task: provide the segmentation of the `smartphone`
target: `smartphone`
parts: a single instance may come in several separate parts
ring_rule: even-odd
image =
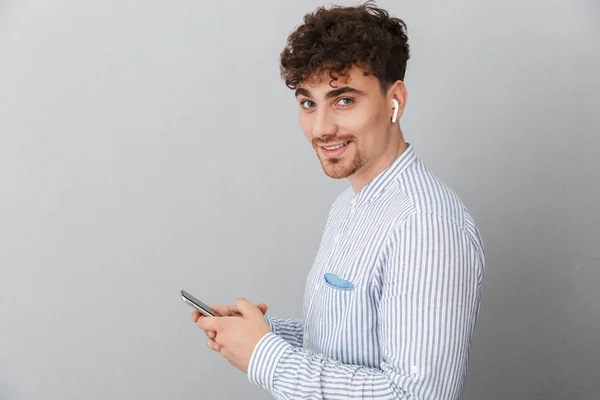
[[[181,294],[182,300],[197,310],[202,314],[206,316],[217,316],[217,313],[211,308],[207,305],[200,301],[190,294],[185,291],[186,290],[181,290]]]

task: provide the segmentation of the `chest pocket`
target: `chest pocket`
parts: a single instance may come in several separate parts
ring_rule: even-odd
[[[326,284],[335,289],[344,290],[353,290],[355,285],[351,282],[331,273],[325,273],[324,277]]]
[[[357,299],[359,295],[358,288],[354,283],[332,274],[327,273],[321,276],[321,281],[317,294],[319,307],[313,310],[314,320],[314,349],[336,360],[348,362],[347,355],[350,332],[356,330]]]

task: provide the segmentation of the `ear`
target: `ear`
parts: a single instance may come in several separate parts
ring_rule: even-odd
[[[390,109],[390,121],[395,113],[394,112],[394,102],[391,100],[395,99],[398,103],[398,108],[396,122],[400,119],[402,115],[406,105],[407,99],[407,90],[405,85],[403,81],[399,80],[391,85],[387,92],[387,98],[389,103]]]

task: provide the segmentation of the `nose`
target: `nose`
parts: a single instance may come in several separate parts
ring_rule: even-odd
[[[315,112],[315,117],[312,132],[314,138],[322,138],[327,136],[334,135],[337,131],[337,126],[332,115],[330,115],[329,111],[325,106]]]

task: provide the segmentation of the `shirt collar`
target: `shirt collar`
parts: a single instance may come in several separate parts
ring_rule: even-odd
[[[383,171],[372,180],[357,194],[352,199],[351,204],[355,206],[379,196],[382,193],[393,183],[395,179],[405,171],[416,159],[416,154],[413,147],[410,143],[407,143],[407,148]]]

